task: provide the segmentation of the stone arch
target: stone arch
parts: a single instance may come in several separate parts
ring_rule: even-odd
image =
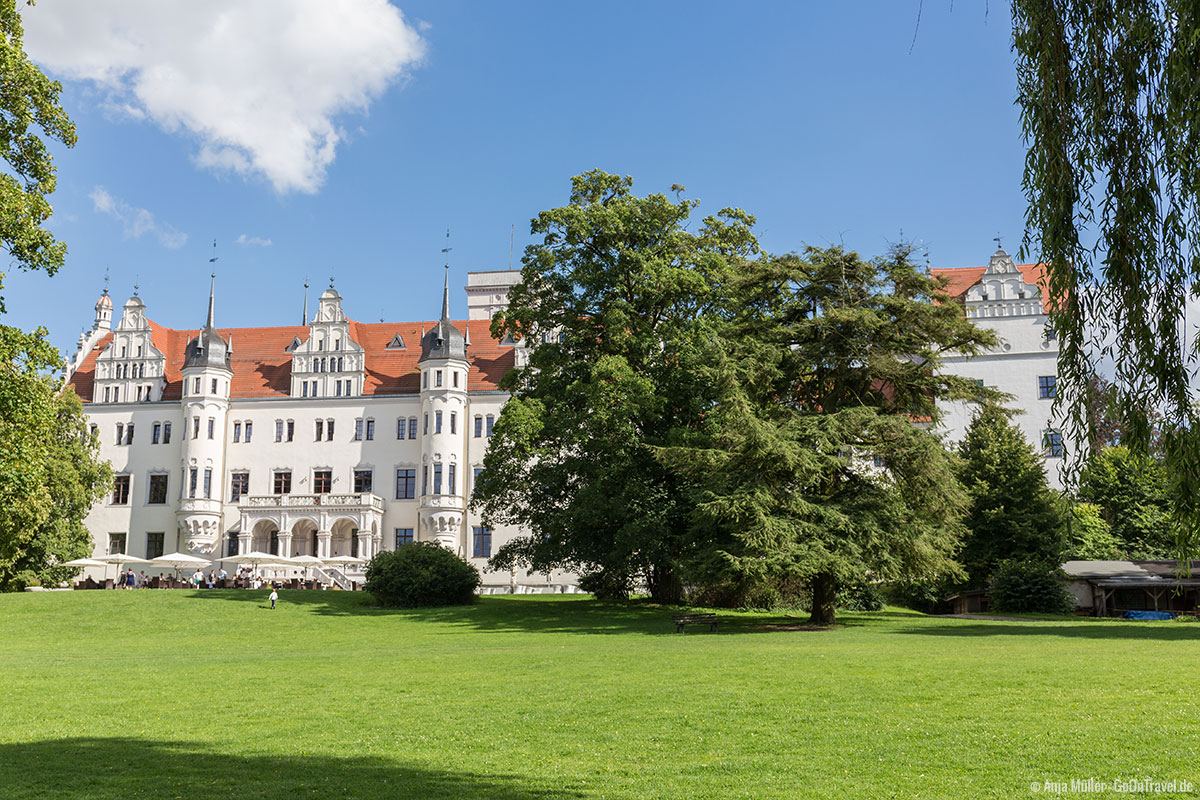
[[[255,552],[269,552],[271,544],[271,533],[279,531],[279,525],[277,521],[270,519],[261,519],[256,522],[251,530],[251,550]]]
[[[357,543],[355,539],[359,526],[359,521],[353,517],[343,516],[334,520],[329,527],[332,534],[330,556],[341,556],[350,555],[357,550]]]
[[[317,556],[319,548],[317,533],[319,529],[317,522],[306,516],[295,520],[291,527],[292,539],[292,555],[304,555]]]

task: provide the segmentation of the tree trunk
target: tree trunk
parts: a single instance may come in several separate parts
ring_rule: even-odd
[[[683,587],[677,571],[670,565],[657,565],[650,568],[648,576],[648,586],[653,602],[667,604],[677,604],[681,602],[683,597]]]
[[[837,583],[836,578],[832,573],[825,572],[816,574],[811,582],[812,600],[812,609],[809,624],[821,626],[832,626],[836,621],[835,610]]]

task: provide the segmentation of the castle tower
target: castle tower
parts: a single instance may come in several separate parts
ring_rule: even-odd
[[[182,414],[183,418],[182,459],[182,496],[177,514],[177,518],[188,552],[205,557],[219,556],[222,527],[222,502],[225,429],[230,393],[232,347],[216,332],[214,318],[215,273],[210,293],[206,327],[186,346],[183,370]]]
[[[111,325],[113,305],[106,287],[94,307],[95,313],[93,331],[98,331],[107,332],[111,330]]]
[[[448,266],[440,321],[422,336],[420,357],[422,417],[422,450],[419,513],[421,539],[436,542],[463,556],[465,546],[464,526],[467,465],[465,455],[467,408],[467,384],[469,365],[466,356],[467,342],[463,333],[451,323],[449,313]]]

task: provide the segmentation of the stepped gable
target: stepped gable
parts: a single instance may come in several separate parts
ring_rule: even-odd
[[[232,367],[231,398],[289,397],[291,354],[286,349],[294,339],[307,340],[309,333],[308,325],[257,328],[218,328],[217,332],[227,343],[232,339]],[[417,362],[421,354],[420,341],[422,332],[431,330],[437,323],[363,323],[350,321],[350,335],[365,349],[366,371],[363,395],[402,395],[419,393],[420,383]],[[490,337],[490,320],[453,322],[459,330],[470,333],[468,391],[497,390],[500,379],[514,364],[513,346],[504,346]],[[200,329],[176,330],[147,320],[151,328],[152,342],[166,357],[164,401],[178,401],[182,396],[182,370],[188,343],[200,333]],[[85,403],[92,400],[97,356],[112,342],[112,333],[102,337],[71,377],[70,384]],[[407,345],[405,349],[387,349],[387,344],[399,332]]]
[[[944,291],[948,297],[962,301],[969,289],[980,282],[987,270],[986,266],[979,267],[931,268],[930,273],[935,277],[944,277],[949,279]],[[1041,294],[1043,306],[1048,309],[1051,305],[1046,278],[1045,265],[1041,263],[1014,265],[1025,282],[1038,287]]]

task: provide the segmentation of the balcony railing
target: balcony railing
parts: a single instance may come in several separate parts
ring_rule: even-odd
[[[369,507],[379,511],[383,511],[383,499],[369,492],[359,493],[282,494],[278,495],[242,495],[240,505],[247,508],[317,507],[356,508]]]

